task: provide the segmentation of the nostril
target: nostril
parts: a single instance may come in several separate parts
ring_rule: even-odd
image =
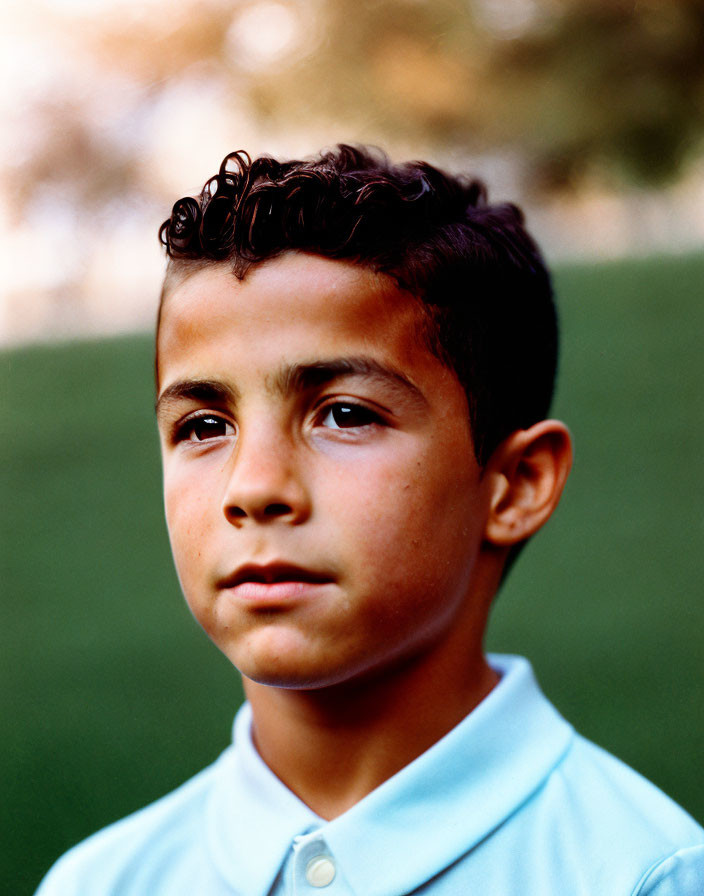
[[[238,506],[234,506],[227,509],[227,515],[232,518],[236,518],[238,519],[245,518],[247,515],[246,511],[242,508]]]
[[[289,505],[282,503],[271,503],[265,507],[264,514],[267,516],[280,516],[292,513],[292,509]]]

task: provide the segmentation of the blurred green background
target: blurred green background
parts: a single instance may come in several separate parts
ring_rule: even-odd
[[[162,515],[157,441],[152,416],[152,351],[149,337],[136,337],[7,350],[0,355],[3,409],[0,437],[3,513],[2,558],[4,601],[2,715],[6,721],[0,766],[4,813],[10,822],[0,844],[0,875],[5,893],[30,894],[54,858],[80,838],[168,791],[215,758],[226,745],[241,691],[236,673],[189,617],[172,568]],[[556,277],[563,327],[563,351],[556,411],[572,428],[577,446],[574,471],[558,514],[520,559],[497,603],[488,640],[489,648],[529,655],[548,695],[577,727],[660,785],[699,819],[704,819],[704,784],[700,773],[704,742],[704,651],[702,464],[704,358],[702,354],[704,255],[561,267]]]

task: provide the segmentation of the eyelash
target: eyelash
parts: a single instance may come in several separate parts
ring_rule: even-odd
[[[234,425],[223,417],[213,413],[204,413],[188,418],[176,426],[174,434],[174,441],[179,442],[188,441],[196,443],[202,443],[207,441],[211,438],[219,438],[234,435],[235,431]],[[196,434],[198,426],[203,427],[217,428],[225,432],[210,433],[210,437],[202,438],[191,438]],[[228,428],[232,431],[228,432]]]
[[[382,416],[365,405],[352,401],[335,401],[320,408],[317,417],[319,426],[335,430],[359,429],[374,425],[385,425]],[[235,426],[225,418],[213,412],[205,412],[186,419],[176,426],[174,433],[174,442],[204,443],[213,439],[228,437],[235,434]],[[331,418],[334,425],[325,426],[325,421]],[[201,438],[196,437],[200,429]],[[335,419],[336,413],[342,416]]]
[[[343,430],[348,429],[357,429],[372,425],[384,425],[384,420],[379,414],[365,405],[350,401],[342,401],[338,400],[322,407],[319,414],[320,426],[331,416],[335,425],[326,428]],[[334,420],[335,412],[343,412],[340,420]]]

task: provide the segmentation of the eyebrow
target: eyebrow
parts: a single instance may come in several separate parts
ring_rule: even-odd
[[[401,372],[372,358],[361,356],[354,356],[284,366],[268,380],[267,386],[270,391],[283,396],[313,390],[342,377],[357,376],[376,380],[400,392],[420,405],[427,405],[427,400],[419,388]],[[163,414],[168,406],[183,401],[192,401],[209,404],[235,404],[239,396],[238,390],[221,381],[206,379],[190,379],[176,382],[167,387],[158,398],[155,409],[157,417]]]
[[[312,363],[287,365],[278,372],[271,382],[270,387],[273,391],[283,395],[315,389],[342,377],[357,376],[377,380],[388,386],[403,391],[406,395],[423,404],[427,404],[426,398],[418,387],[401,372],[374,359],[364,356],[353,356],[313,362]]]
[[[189,400],[205,403],[222,404],[234,402],[238,398],[237,391],[220,381],[195,379],[175,382],[166,388],[158,398],[155,408],[157,417],[164,413],[165,408],[180,401]]]

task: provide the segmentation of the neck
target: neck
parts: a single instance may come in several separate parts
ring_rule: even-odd
[[[314,690],[293,690],[267,686],[245,679],[245,690],[253,711],[253,738],[261,757],[280,779],[319,816],[328,820],[337,817],[421,754],[454,727],[492,690],[498,679],[478,646],[460,653],[462,662],[448,661],[447,654],[436,656],[433,651],[361,681]]]

